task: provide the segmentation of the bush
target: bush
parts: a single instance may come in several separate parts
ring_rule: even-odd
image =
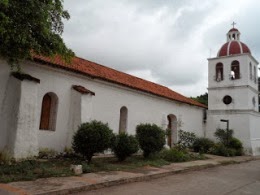
[[[236,149],[242,149],[243,148],[242,143],[240,140],[234,137],[232,137],[229,142],[229,145],[227,145],[231,148]]]
[[[223,143],[218,143],[214,145],[211,150],[210,153],[215,154],[213,155],[225,156],[229,157],[230,156],[235,156],[236,154],[236,150],[235,150],[231,148],[226,147]]]
[[[165,133],[161,128],[154,124],[141,124],[136,127],[136,136],[139,143],[140,147],[143,151],[143,155],[145,158],[149,157],[150,154],[158,152],[164,147],[165,143]]]
[[[80,154],[89,161],[87,162],[90,163],[94,153],[102,152],[110,147],[111,139],[113,134],[111,129],[108,126],[108,125],[101,122],[95,120],[90,122],[84,123],[80,125],[78,131],[74,134],[73,138],[72,147],[75,152]]]
[[[56,158],[58,154],[58,152],[53,149],[49,148],[41,148],[40,147],[39,152],[38,158],[43,159],[49,159]]]
[[[190,158],[189,159],[189,154],[184,151],[176,149],[177,148],[173,148],[169,149],[165,149],[160,152],[160,157],[169,162],[184,162],[189,160]]]
[[[1,150],[3,151],[0,151],[0,165],[3,164],[7,164],[11,162],[12,161],[12,157],[9,151],[5,150]]]
[[[229,142],[233,136],[233,130],[231,129],[227,130],[221,129],[217,129],[214,135],[215,135],[220,142],[226,146],[228,146]]]
[[[184,130],[179,130],[179,139],[178,144],[186,148],[191,148],[193,144],[196,139],[196,135],[194,133],[190,132],[182,131]]]
[[[222,145],[223,146],[217,146],[214,151],[217,155],[230,156],[239,156],[243,155],[243,146],[241,141],[233,136],[233,130],[229,129],[231,130],[216,129],[218,130],[215,133],[215,135]]]
[[[234,137],[233,136],[229,142],[229,146],[228,147],[235,150],[235,154],[236,156],[240,156],[243,155],[243,147],[242,142],[238,139]]]
[[[111,148],[114,153],[118,159],[119,161],[123,161],[128,157],[137,152],[139,148],[138,147],[138,143],[135,137],[131,135],[127,135],[126,133],[121,133],[118,135],[114,135],[114,137],[112,139]]]
[[[204,153],[208,153],[211,147],[212,148],[214,146],[214,142],[211,140],[207,138],[197,138],[194,142],[192,147],[194,151],[195,152]]]

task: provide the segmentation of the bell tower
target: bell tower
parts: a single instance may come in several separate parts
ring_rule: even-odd
[[[240,33],[238,29],[234,28],[234,22],[233,27],[227,32],[226,36],[227,42],[222,45],[218,52],[216,57],[208,59],[208,132],[208,136],[212,137],[217,128],[226,129],[226,124],[221,123],[220,119],[229,120],[230,128],[234,130],[234,136],[240,139],[248,153],[256,153],[256,149],[253,145],[257,143],[260,150],[260,130],[258,131],[256,126],[260,127],[260,115],[258,111],[258,80],[257,69],[258,62],[252,55],[250,50],[247,45],[240,41]],[[257,141],[252,144],[252,139],[257,137]]]

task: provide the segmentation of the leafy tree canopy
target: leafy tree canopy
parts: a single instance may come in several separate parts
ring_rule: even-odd
[[[23,60],[32,58],[32,53],[47,56],[53,56],[58,54],[68,61],[74,54],[71,50],[67,48],[62,39],[61,36],[64,27],[62,19],[69,19],[70,17],[69,13],[63,9],[63,0],[0,0],[0,56],[8,61],[9,64],[13,67],[19,67],[19,62]]]
[[[207,106],[208,106],[208,93],[206,92],[205,94],[195,97],[189,97],[192,99]]]

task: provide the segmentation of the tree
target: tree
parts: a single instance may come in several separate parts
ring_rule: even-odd
[[[208,93],[206,92],[205,94],[195,97],[189,97],[192,99],[207,106],[208,106]]]
[[[37,0],[39,1],[31,0],[0,0],[0,56],[6,60],[13,67],[17,67],[19,71],[19,63],[24,60],[32,58],[34,54],[49,56],[53,56],[57,54],[67,61],[75,54],[71,50],[67,48],[61,37],[64,26],[62,20],[71,18],[70,17],[69,13],[63,9],[63,0]]]

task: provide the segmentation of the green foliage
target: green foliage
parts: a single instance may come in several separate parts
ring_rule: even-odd
[[[77,154],[75,152],[72,148],[66,147],[65,146],[63,153],[60,154],[59,158],[71,158],[71,159],[75,158],[79,158],[81,157]]]
[[[232,137],[229,141],[228,147],[229,146],[231,148],[238,149],[242,149],[243,147],[242,142],[238,139],[234,137]]]
[[[55,159],[55,160],[52,159],[50,160],[39,161],[35,160],[27,160],[19,162],[13,162],[9,164],[0,165],[0,183],[3,182],[8,182],[26,180],[34,180],[38,178],[54,177],[69,176],[73,175],[73,174],[69,169],[71,162],[62,160]]]
[[[219,141],[219,143],[214,146],[211,152],[213,154],[224,156],[239,156],[243,155],[243,146],[240,140],[236,138],[233,137],[233,130],[231,130],[217,129],[217,132],[216,130],[215,135]]]
[[[234,149],[226,147],[223,143],[218,143],[214,145],[211,149],[210,153],[217,155],[223,156],[227,156],[227,157],[231,156],[235,156],[236,152]]]
[[[44,158],[46,159],[55,158],[58,154],[55,150],[48,148],[41,148],[40,147],[39,152],[38,158],[44,159]]]
[[[161,128],[154,124],[141,124],[136,127],[136,136],[139,143],[140,148],[143,150],[143,155],[145,158],[149,157],[150,154],[158,152],[162,149],[165,144],[165,133]]]
[[[192,99],[207,106],[208,106],[208,93],[206,92],[205,94],[195,97],[189,97]]]
[[[217,129],[215,133],[214,134],[220,142],[226,146],[228,146],[229,142],[233,136],[233,130],[231,129],[228,130],[224,129]]]
[[[214,146],[214,142],[211,140],[207,138],[197,138],[194,142],[192,147],[194,151],[195,152],[204,153],[208,153],[213,146]]]
[[[135,137],[131,135],[127,135],[126,133],[120,133],[119,135],[115,135],[112,139],[112,148],[111,148],[114,153],[118,159],[119,161],[123,161],[128,157],[137,152],[139,148],[138,147],[138,143]]]
[[[243,155],[243,146],[242,142],[238,139],[234,137],[232,137],[229,142],[229,143],[228,147],[235,150],[235,154],[236,156],[240,156]]]
[[[0,56],[6,59],[10,65],[19,67],[18,65],[21,60],[32,58],[32,53],[47,56],[52,56],[59,53],[65,60],[69,60],[74,55],[72,51],[67,48],[61,37],[64,28],[63,21],[65,19],[69,20],[70,16],[69,13],[63,9],[63,0],[35,1],[36,0],[0,0],[0,5]]]
[[[73,137],[72,147],[75,152],[80,154],[87,159],[89,163],[90,163],[94,153],[97,153],[102,152],[110,147],[111,139],[113,134],[111,129],[107,126],[109,125],[103,123],[95,120],[90,122],[81,124],[78,130]]]
[[[0,150],[0,164],[7,164],[11,162],[12,160],[12,158],[10,152],[6,150],[2,150],[1,152]]]
[[[194,133],[181,130],[180,129],[178,133],[179,137],[178,145],[180,145],[187,148],[191,148],[193,144],[196,139],[196,135]]]
[[[173,147],[175,148],[167,149],[163,149],[160,153],[160,157],[165,160],[169,162],[184,162],[194,160],[203,160],[207,158],[204,155],[191,153],[186,149],[182,150],[184,149],[177,147]]]
[[[175,148],[170,148],[172,149],[166,149],[162,150],[160,154],[161,154],[161,158],[162,158],[167,161],[170,162],[185,162],[189,160],[190,158],[189,159],[189,154],[181,150],[179,150]]]

